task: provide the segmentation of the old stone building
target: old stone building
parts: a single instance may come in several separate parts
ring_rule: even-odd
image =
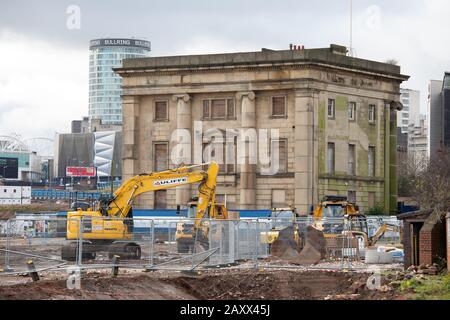
[[[217,192],[230,208],[243,209],[268,209],[274,206],[295,205],[304,214],[325,195],[344,195],[357,202],[364,211],[379,204],[392,213],[396,211],[397,188],[396,177],[396,113],[400,107],[400,84],[409,78],[401,74],[398,66],[360,59],[347,56],[345,47],[331,45],[330,48],[274,51],[266,49],[258,52],[144,58],[124,60],[123,67],[115,70],[123,79],[123,175],[125,179],[137,174],[175,167],[174,159],[170,157],[175,143],[171,134],[177,129],[185,129],[195,141],[198,131],[195,124],[201,121],[201,133],[213,128],[223,131],[230,129],[278,129],[279,136],[269,142],[269,150],[275,142],[279,151],[279,171],[275,174],[267,175],[262,172],[262,165],[254,162],[250,151],[246,155],[244,164],[236,160],[236,140],[230,142],[235,148],[224,148],[227,160],[230,156],[235,160],[222,165]],[[187,202],[197,189],[188,187],[143,195],[137,205],[148,208],[171,208]],[[199,163],[205,160],[189,156],[183,162]],[[211,142],[203,135],[200,140],[204,149]],[[236,139],[241,139],[238,132]]]

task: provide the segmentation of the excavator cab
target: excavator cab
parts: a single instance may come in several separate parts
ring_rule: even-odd
[[[193,197],[187,206],[187,220],[177,223],[175,237],[177,244],[178,253],[183,253],[194,252],[194,247],[197,242],[205,249],[209,248],[209,243],[208,239],[209,233],[215,234],[220,232],[216,228],[210,232],[209,220],[203,220],[199,222],[198,228],[195,228],[195,222],[197,211],[198,201],[198,197]],[[212,209],[211,205],[207,207],[203,217],[218,220],[224,220],[228,219],[228,212],[224,204],[218,203],[214,203],[214,210],[210,210]]]
[[[321,203],[320,202],[312,212],[313,220],[313,227],[323,232],[326,237],[333,237],[338,234],[342,234],[344,230],[344,222],[346,216],[359,216],[359,207],[348,201],[346,196],[325,196]]]
[[[267,243],[270,247],[276,239],[279,237],[280,231],[287,229],[292,230],[294,239],[298,244],[299,238],[298,232],[297,217],[299,216],[295,208],[290,207],[288,208],[273,208],[271,213],[270,222],[270,231],[265,231],[260,233],[260,238],[262,243]]]

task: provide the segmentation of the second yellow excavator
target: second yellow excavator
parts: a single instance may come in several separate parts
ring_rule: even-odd
[[[399,231],[399,227],[389,224],[383,223],[373,235],[369,237],[369,230],[366,216],[360,213],[357,205],[348,201],[346,197],[338,196],[325,196],[322,201],[311,210],[310,215],[310,221],[299,222],[298,215],[293,215],[292,225],[280,230],[272,230],[270,234],[272,236],[270,242],[267,236],[267,242],[271,244],[271,251],[272,255],[284,260],[288,260],[293,263],[300,264],[315,264],[325,257],[327,249],[327,242],[331,239],[336,239],[344,235],[350,235],[354,237],[362,239],[364,247],[370,247],[375,245],[380,238],[384,235],[386,231]],[[302,231],[300,226],[304,226]]]
[[[369,247],[374,246],[383,235],[388,231],[400,232],[398,227],[394,225],[386,223],[381,223],[379,227],[371,237],[369,234],[369,230],[367,216],[359,212],[359,207],[355,204],[348,201],[346,197],[342,196],[325,196],[322,202],[318,205],[316,207],[312,213],[313,221],[312,227],[323,232],[325,238],[335,238],[338,236],[345,234],[350,234],[353,236],[362,238],[364,242],[364,247]]]

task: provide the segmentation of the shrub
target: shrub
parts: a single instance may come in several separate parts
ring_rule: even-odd
[[[368,210],[367,214],[369,215],[380,216],[385,215],[385,210],[383,205],[381,204],[376,204],[376,205]]]

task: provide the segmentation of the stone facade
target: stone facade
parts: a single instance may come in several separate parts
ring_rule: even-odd
[[[209,128],[226,129],[277,129],[285,151],[285,170],[275,175],[263,175],[260,166],[252,163],[251,154],[245,155],[243,164],[237,165],[234,170],[220,175],[217,194],[226,196],[228,206],[237,209],[268,209],[273,206],[295,205],[303,215],[326,194],[351,195],[364,210],[376,204],[384,206],[386,211],[395,212],[397,207],[396,166],[396,114],[400,104],[400,84],[409,78],[401,74],[398,66],[348,57],[343,47],[333,45],[324,49],[275,51],[264,49],[260,52],[149,58],[124,60],[123,67],[115,70],[123,79],[123,178],[127,179],[134,175],[155,170],[155,143],[167,143],[169,155],[174,144],[172,134],[175,129],[183,129],[191,133],[193,141],[196,133],[195,123],[201,120],[203,133]],[[222,99],[234,105],[234,113],[217,120],[204,118],[205,100]],[[165,195],[168,209],[184,203],[196,192],[195,188],[186,187],[178,190],[167,190]],[[161,100],[167,105],[167,120],[155,121],[155,107]],[[154,193],[142,195],[137,205],[152,209],[155,202]],[[334,170],[330,171],[327,160],[329,144],[334,143]],[[281,115],[273,113],[275,101],[285,101],[285,110]],[[354,148],[354,170],[349,172],[349,148]],[[355,104],[354,115],[349,119],[349,103]],[[328,114],[328,104],[334,105],[332,115]],[[191,158],[191,162],[197,163],[203,160]],[[172,168],[176,165],[168,160],[168,166]],[[369,168],[369,152],[373,157]],[[373,112],[369,121],[370,107]]]

